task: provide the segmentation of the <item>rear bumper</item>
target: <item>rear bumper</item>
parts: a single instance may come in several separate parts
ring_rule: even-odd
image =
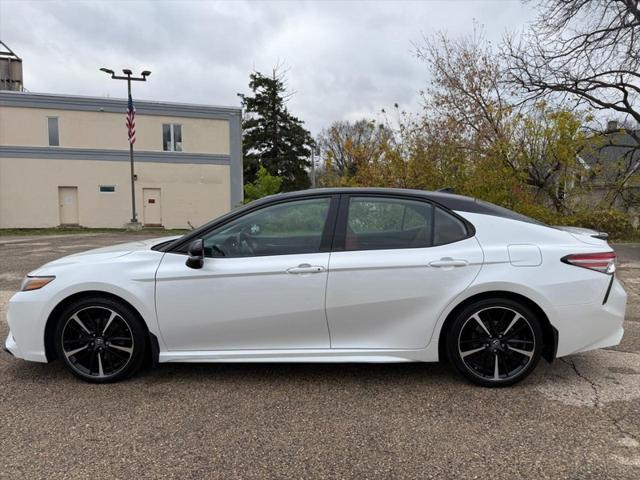
[[[622,339],[624,331],[623,327],[627,297],[626,293],[618,280],[614,279],[605,305],[600,299],[594,303],[558,307],[551,322],[558,331],[558,339],[557,358],[574,353],[618,345]]]

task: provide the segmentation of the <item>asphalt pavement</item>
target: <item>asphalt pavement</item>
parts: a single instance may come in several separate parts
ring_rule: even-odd
[[[620,256],[619,276],[630,294],[625,337],[620,347],[574,355],[540,366],[527,380],[512,388],[492,390],[470,385],[444,364],[403,364],[393,365],[181,364],[164,365],[116,385],[85,384],[65,372],[60,364],[33,364],[0,353],[0,478],[222,478],[345,478],[640,479],[640,244],[615,246]],[[0,237],[0,316],[4,318],[6,303],[27,272],[52,259],[86,249],[144,237],[123,234]],[[7,324],[0,320],[0,337],[6,337]]]

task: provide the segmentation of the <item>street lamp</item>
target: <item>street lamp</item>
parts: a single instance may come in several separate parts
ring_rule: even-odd
[[[133,106],[131,92],[131,81],[146,81],[151,72],[147,70],[142,71],[140,77],[133,77],[131,69],[122,69],[124,76],[116,75],[113,70],[102,67],[100,70],[111,76],[112,79],[119,80],[127,80],[128,96],[128,114],[133,120]],[[134,162],[133,143],[136,139],[131,137],[131,129],[130,131],[129,139],[130,167],[131,190],[132,206],[132,213],[131,224],[134,225],[138,224],[137,219],[135,203],[135,191],[134,182],[135,178],[134,171]]]

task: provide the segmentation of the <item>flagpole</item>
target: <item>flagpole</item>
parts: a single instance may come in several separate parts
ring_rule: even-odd
[[[133,143],[130,132],[128,137],[129,143],[130,169],[131,194],[132,208],[132,216],[128,228],[139,229],[140,225],[137,219],[135,199],[135,184],[134,161],[134,152]],[[141,71],[141,77],[132,77],[132,71],[129,69],[123,69],[124,76],[116,75],[114,71],[106,68],[100,68],[100,70],[110,75],[112,79],[127,81],[128,97],[128,105],[132,105],[132,98],[131,81],[146,81],[151,72],[147,70]]]
[[[134,152],[133,143],[129,137],[129,145],[130,167],[131,196],[132,204],[132,214],[131,223],[134,224],[138,223],[137,219],[135,201],[135,184],[134,161]],[[127,76],[128,96],[128,100],[131,104],[132,101],[131,90],[131,76],[129,73]]]

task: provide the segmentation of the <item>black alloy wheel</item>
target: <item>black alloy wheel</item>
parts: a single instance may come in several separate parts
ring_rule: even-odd
[[[112,382],[128,377],[141,367],[146,345],[145,333],[137,316],[128,306],[107,298],[92,298],[79,301],[70,306],[60,316],[56,331],[56,345],[58,356],[72,373],[85,380],[100,383]]]
[[[509,299],[482,300],[464,309],[457,317],[448,333],[447,346],[450,359],[459,372],[470,380],[483,386],[496,387],[509,386],[522,380],[533,371],[539,360],[542,348],[542,332],[538,319],[528,308]]]

